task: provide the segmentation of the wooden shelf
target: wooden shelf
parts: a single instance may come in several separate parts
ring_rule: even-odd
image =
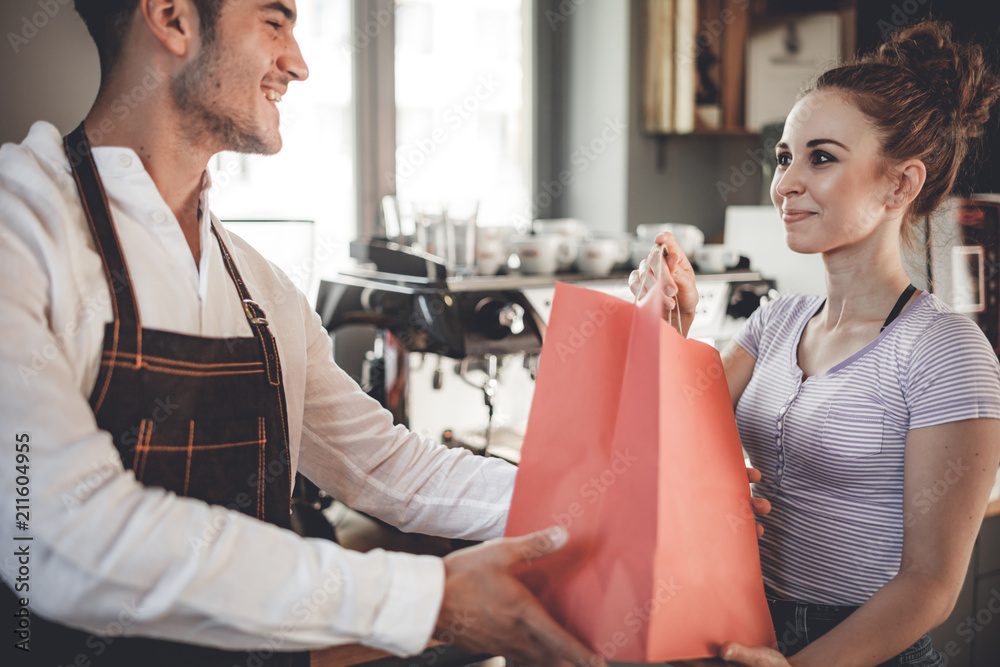
[[[642,49],[644,63],[642,100],[644,130],[649,136],[696,135],[738,136],[756,133],[745,129],[747,102],[747,51],[752,29],[780,24],[792,17],[803,17],[820,12],[833,12],[840,16],[840,57],[850,57],[856,51],[857,19],[856,0],[649,0],[643,0],[644,27]]]
[[[749,30],[750,4],[745,0],[645,0],[645,27],[643,47],[644,64],[643,114],[645,131],[651,135],[684,134],[739,134],[744,122],[745,49]]]
[[[987,506],[985,516],[988,517],[1000,515],[1000,499],[998,499],[990,502]]]

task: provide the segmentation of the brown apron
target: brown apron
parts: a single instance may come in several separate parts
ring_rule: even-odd
[[[255,304],[216,229],[212,227],[228,271],[240,296],[254,337],[218,339],[143,329],[108,204],[82,124],[64,140],[76,182],[113,297],[114,320],[106,326],[100,372],[90,400],[99,427],[111,434],[123,463],[144,484],[230,508],[286,529],[289,524],[292,473],[289,460],[287,417],[278,352],[263,310]],[[284,666],[308,664],[308,653],[290,654],[271,650],[225,651],[169,641],[121,637],[121,624],[110,624],[106,635],[93,635],[48,622],[35,615],[32,619],[31,658],[51,654],[52,660],[36,664],[75,665],[82,654],[95,666],[219,666],[249,665]],[[189,549],[210,549],[218,528],[193,526]],[[279,632],[268,639],[280,650]],[[143,605],[140,600],[123,600],[123,605]],[[260,553],[267,553],[268,544],[259,544]]]

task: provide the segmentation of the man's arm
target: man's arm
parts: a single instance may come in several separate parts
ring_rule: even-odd
[[[264,647],[267,637],[279,632],[285,651],[358,641],[399,653],[420,651],[434,624],[433,611],[423,627],[413,623],[408,612],[419,606],[435,611],[441,599],[426,590],[427,583],[443,587],[444,569],[440,559],[380,552],[359,555],[322,540],[308,540],[230,510],[141,485],[123,466],[109,434],[98,429],[88,402],[66,356],[64,336],[89,335],[87,328],[52,330],[53,310],[73,311],[77,298],[66,269],[67,256],[25,202],[1,192],[0,256],[0,377],[4,398],[0,403],[0,425],[10,438],[21,432],[30,436],[32,575],[28,597],[33,611],[56,621],[95,632],[105,631],[128,607],[130,620],[125,635],[141,634],[235,649]],[[0,474],[0,496],[14,498],[15,474],[12,457]],[[0,570],[8,584],[16,577],[16,559],[2,558]],[[12,521],[0,523],[0,539],[12,545]],[[45,363],[32,362],[37,351]]]
[[[460,448],[450,449],[393,424],[391,415],[363,391],[332,359],[332,343],[316,312],[307,312],[308,364],[303,434],[299,457],[299,471],[343,503],[407,531],[456,538],[482,540],[503,535],[517,468],[499,459],[482,457]],[[302,311],[310,310],[303,297]]]

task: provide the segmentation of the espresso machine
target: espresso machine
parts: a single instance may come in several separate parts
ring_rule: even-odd
[[[505,369],[513,358],[521,361],[518,371],[533,378],[546,324],[525,293],[525,278],[513,276],[483,277],[450,275],[442,258],[390,241],[377,239],[351,242],[350,253],[358,264],[340,271],[334,279],[321,281],[316,308],[334,341],[334,354],[338,364],[356,379],[365,391],[391,412],[396,423],[412,427],[409,407],[416,391],[422,399],[457,378],[480,394],[478,414],[466,415],[469,410],[451,406],[451,416],[470,418],[484,425],[477,450],[490,446],[496,401]],[[452,430],[443,422],[428,434],[451,445]],[[419,388],[412,385],[414,369],[422,375]],[[541,280],[551,285],[551,278]]]

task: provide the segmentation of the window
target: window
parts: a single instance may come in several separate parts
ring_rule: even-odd
[[[526,55],[523,0],[400,0],[396,2],[395,61],[396,159],[395,188],[399,200],[418,209],[425,206],[437,209],[452,202],[479,201],[479,225],[512,225],[529,202],[530,163],[529,106],[525,89]]]
[[[337,260],[347,256],[347,242],[356,237],[355,194],[353,155],[351,10],[349,0],[298,0],[299,17],[295,33],[311,74],[306,83],[292,83],[280,106],[283,148],[277,155],[265,157],[222,153],[212,163],[213,190],[210,194],[211,207],[221,220],[312,220],[314,245],[311,255],[292,260],[287,252],[269,254],[269,247],[277,249],[284,243],[280,225],[226,225],[238,234],[245,232],[255,246],[287,272],[299,287],[311,295],[318,275],[335,268]],[[273,238],[260,236],[265,228]]]
[[[292,85],[281,105],[284,146],[279,155],[264,157],[220,153],[213,161],[212,207],[221,220],[313,220],[316,246],[311,262],[303,259],[290,269],[287,257],[268,256],[269,248],[284,243],[276,226],[254,225],[254,245],[289,273],[311,297],[321,276],[331,274],[347,256],[348,242],[375,230],[380,195],[394,192],[403,203],[438,206],[477,201],[479,225],[514,225],[530,204],[531,158],[528,27],[530,3],[523,0],[299,0],[296,36],[311,72],[308,82]],[[231,230],[251,234],[250,227],[229,222]],[[316,269],[303,276],[302,265]]]

